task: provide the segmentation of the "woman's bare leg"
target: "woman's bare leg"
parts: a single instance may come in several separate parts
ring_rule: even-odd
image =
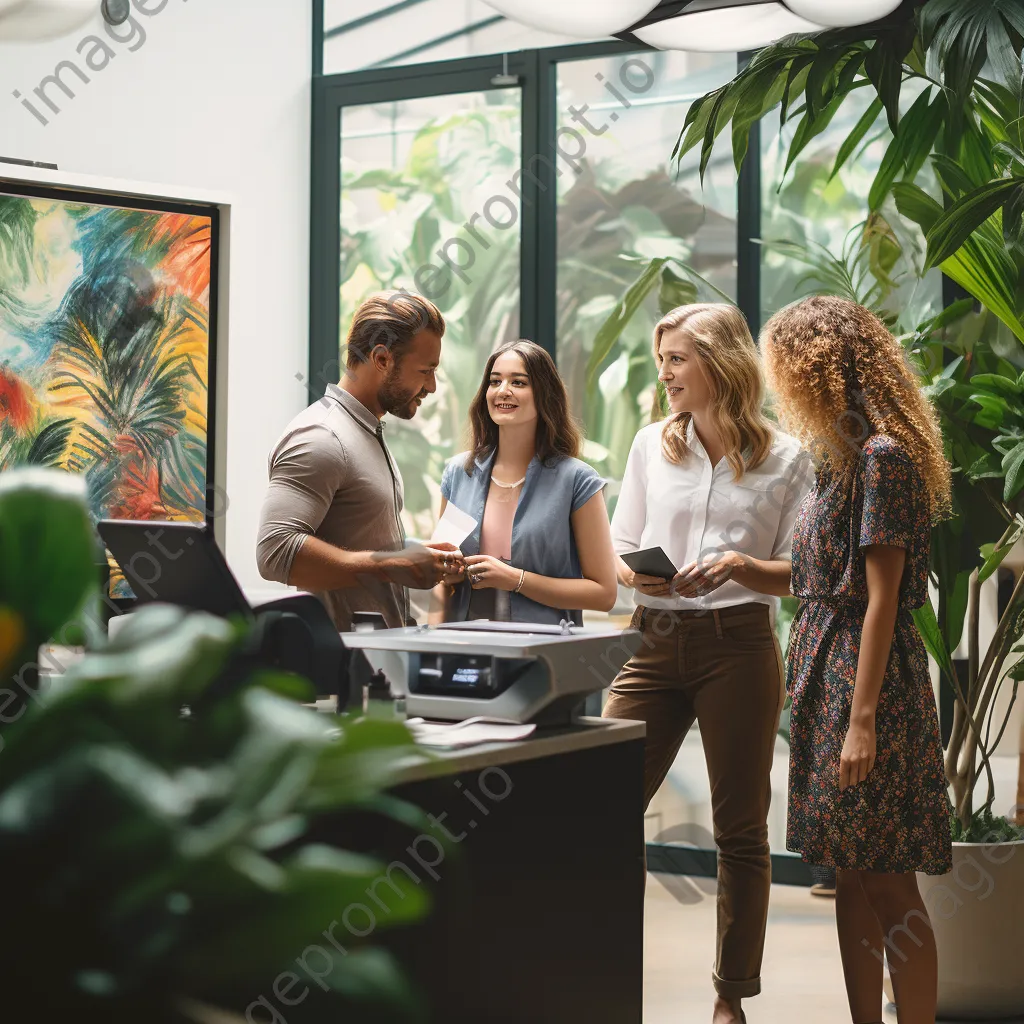
[[[713,1012],[712,1024],[741,1024],[742,1019],[741,1000],[737,999],[729,1000],[718,995],[715,1001]]]
[[[852,1024],[873,1024],[880,1021],[883,989],[883,930],[862,886],[859,871],[839,869],[837,873],[836,896],[836,911],[837,929]]]
[[[914,873],[882,873],[865,871],[859,873],[862,888],[881,926],[897,1007],[899,1024],[935,1024],[938,974],[937,955],[933,930]]]

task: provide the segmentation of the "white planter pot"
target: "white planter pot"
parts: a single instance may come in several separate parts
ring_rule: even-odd
[[[953,872],[943,876],[918,875],[919,886],[934,930],[938,954],[938,1019],[985,1020],[1024,1016],[1024,841],[995,844],[953,844]],[[889,948],[892,967],[899,969],[899,955]],[[908,934],[895,944],[913,941]],[[915,923],[908,923],[912,933]]]

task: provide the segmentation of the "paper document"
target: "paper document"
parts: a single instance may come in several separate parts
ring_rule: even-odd
[[[430,543],[450,543],[457,547],[472,533],[477,524],[476,520],[453,504],[449,502],[431,537]]]
[[[406,724],[419,744],[438,747],[462,747],[494,742],[510,742],[524,739],[535,731],[537,725],[494,721],[480,715],[460,722],[450,723],[427,721],[421,718],[408,719]]]
[[[551,635],[575,635],[583,631],[580,627],[569,627],[569,634],[565,634],[563,626],[546,623],[512,622],[478,619],[436,624],[430,628],[441,631],[471,632]]]

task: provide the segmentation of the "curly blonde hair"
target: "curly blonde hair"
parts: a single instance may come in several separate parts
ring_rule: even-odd
[[[711,417],[725,447],[725,457],[738,481],[746,469],[757,468],[769,454],[774,436],[771,425],[764,413],[765,385],[757,350],[745,319],[737,307],[723,303],[695,303],[677,307],[664,316],[654,330],[654,356],[659,361],[662,338],[669,331],[682,330],[690,340],[712,393]],[[691,453],[685,439],[691,415],[684,412],[667,419],[662,435],[662,451],[668,461],[678,465]],[[665,413],[657,401],[652,418],[660,419]]]
[[[785,424],[811,451],[817,462],[835,475],[846,478],[855,471],[863,444],[872,435],[883,434],[895,439],[914,464],[924,481],[933,521],[950,515],[951,473],[935,411],[927,399],[897,342],[875,313],[853,302],[833,296],[815,296],[787,306],[770,318],[759,336],[769,383],[776,395]]]

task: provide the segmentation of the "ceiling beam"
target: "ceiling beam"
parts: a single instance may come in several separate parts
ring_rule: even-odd
[[[324,39],[327,40],[374,23],[424,2],[426,0],[402,0],[372,13],[324,31]]]
[[[428,51],[446,43],[453,41],[461,37],[492,26],[506,20],[503,16],[498,15],[468,25],[463,28],[401,52],[369,66],[374,68],[384,67]]]

